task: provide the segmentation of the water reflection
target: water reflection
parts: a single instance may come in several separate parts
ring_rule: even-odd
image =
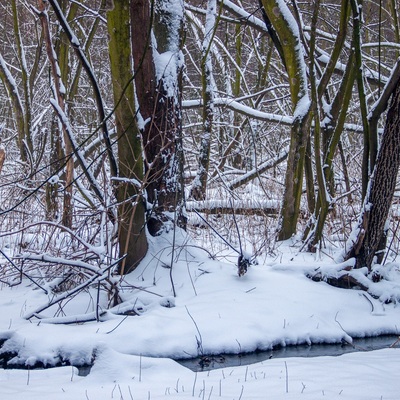
[[[324,344],[302,345],[280,347],[265,351],[258,351],[249,353],[235,354],[222,354],[214,356],[205,356],[192,359],[187,359],[175,360],[182,365],[194,371],[205,371],[220,368],[247,365],[265,361],[273,358],[298,357],[337,356],[348,353],[362,351],[370,351],[399,345],[399,336],[391,335],[374,337],[353,339],[353,343]]]

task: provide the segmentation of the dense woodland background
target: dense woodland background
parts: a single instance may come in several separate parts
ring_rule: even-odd
[[[275,0],[252,1],[180,0],[48,0],[13,0],[0,3],[0,250],[2,257],[0,280],[14,285],[23,275],[39,286],[51,280],[54,293],[81,289],[98,281],[109,293],[114,302],[118,302],[118,278],[136,268],[148,250],[147,238],[174,229],[184,229],[214,256],[220,249],[209,237],[216,232],[234,247],[239,255],[239,275],[257,256],[274,251],[277,242],[293,238],[303,241],[302,251],[326,252],[332,247],[343,248],[343,259],[354,259],[354,268],[365,267],[367,275],[375,262],[385,263],[396,259],[399,250],[397,173],[400,161],[400,58],[399,6],[397,0],[314,0],[310,2]],[[348,275],[341,284],[355,284]]]

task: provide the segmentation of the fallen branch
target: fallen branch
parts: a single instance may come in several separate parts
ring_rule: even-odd
[[[279,201],[258,201],[253,200],[235,201],[233,204],[227,200],[206,200],[202,201],[186,201],[186,208],[188,212],[201,212],[207,214],[227,214],[256,215],[277,215],[279,211]]]
[[[116,265],[122,260],[118,259],[115,263],[103,269],[101,275],[97,274],[93,276],[81,284],[77,286],[73,289],[65,292],[59,296],[55,296],[46,304],[40,306],[33,311],[29,313],[24,316],[25,319],[29,319],[37,315],[40,315],[40,313],[54,305],[74,295],[92,284],[100,282],[107,279],[109,276],[109,270]]]
[[[76,315],[50,318],[41,316],[40,314],[36,314],[33,316],[37,318],[41,321],[38,323],[57,324],[61,324],[65,325],[70,324],[80,324],[88,322],[97,321],[97,315],[96,310],[87,314]],[[104,311],[98,315],[103,318],[107,313],[107,311]]]

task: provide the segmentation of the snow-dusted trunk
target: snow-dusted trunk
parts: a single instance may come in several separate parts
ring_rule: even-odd
[[[305,231],[303,239],[307,241],[308,249],[313,252],[322,239],[323,231],[327,216],[334,205],[334,174],[333,165],[334,157],[337,151],[345,120],[347,114],[355,79],[356,72],[354,68],[354,52],[351,51],[341,84],[331,105],[326,109],[330,111],[320,118],[321,122],[320,131],[322,141],[318,146],[315,146],[315,151],[319,151],[324,157],[322,163],[317,164],[317,170],[319,175],[318,184],[319,188],[317,201],[314,214]]]
[[[327,216],[334,205],[334,177],[333,162],[339,143],[352,94],[356,73],[354,66],[354,52],[350,52],[346,68],[339,88],[331,104],[324,102],[325,109],[322,114],[322,106],[320,109],[319,121],[315,121],[315,126],[319,126],[320,133],[316,131],[314,137],[316,160],[319,153],[323,156],[323,160],[316,163],[319,191],[315,211],[304,233],[303,239],[307,241],[308,249],[313,252],[322,239],[323,231]],[[321,137],[321,142],[317,144],[317,138]]]
[[[161,139],[161,147],[158,153],[153,154],[153,164],[162,178],[155,182],[158,195],[157,202],[160,211],[176,211],[178,216],[178,223],[182,226],[186,225],[183,213],[184,194],[183,187],[183,158],[182,135],[182,74],[184,62],[182,50],[184,33],[184,4],[182,0],[161,0],[157,2],[154,26],[153,30],[154,34],[153,55],[156,68],[156,79],[158,83],[156,110],[156,136]]]
[[[354,51],[350,52],[344,74],[338,89],[332,100],[327,88],[332,81],[331,79],[338,60],[343,51],[350,14],[349,0],[344,0],[341,5],[339,24],[339,30],[327,65],[319,80],[315,70],[310,70],[310,81],[313,95],[314,137],[315,167],[318,186],[318,195],[314,210],[309,210],[313,213],[302,237],[307,241],[308,250],[315,251],[321,240],[327,216],[334,207],[334,190],[335,184],[334,179],[333,162],[342,134],[354,83],[356,72],[354,67],[355,59]],[[309,45],[310,61],[311,67],[316,67],[315,41],[318,19],[315,13],[318,0],[314,1],[314,14]],[[309,185],[315,185],[311,181]]]
[[[32,124],[31,90],[29,79],[29,74],[26,61],[25,53],[20,31],[20,27],[16,0],[12,0],[11,2],[13,14],[13,18],[14,34],[16,41],[18,57],[19,57],[21,73],[21,77],[24,96],[24,122],[23,143],[20,147],[22,156],[27,157],[27,152],[30,152],[29,157],[32,157],[33,149],[32,136],[31,132]]]
[[[15,79],[13,78],[5,60],[0,51],[0,78],[3,83],[5,87],[12,106],[16,126],[17,134],[17,141],[18,147],[20,151],[20,156],[22,161],[26,162],[28,158],[24,142],[25,132],[25,116],[23,104],[19,94],[18,88]]]
[[[291,138],[285,178],[285,191],[281,209],[280,224],[278,230],[278,240],[286,240],[296,233],[297,222],[300,208],[306,148],[310,132],[310,100],[307,87],[307,70],[304,58],[304,53],[300,38],[300,33],[296,21],[284,1],[280,0],[261,0],[266,14],[267,22],[276,34],[275,43],[282,57],[288,74],[294,118],[291,130]]]
[[[38,8],[44,36],[48,60],[51,67],[52,79],[53,79],[52,88],[55,99],[55,103],[64,114],[65,112],[65,87],[61,77],[61,73],[56,53],[53,46],[50,30],[46,4],[43,0],[38,0]],[[72,144],[64,126],[61,128],[63,132],[64,152],[66,158],[65,165],[64,194],[63,206],[62,223],[67,227],[72,227],[72,214],[73,210],[72,201],[72,195],[73,191],[72,182],[73,184],[74,161],[72,156],[73,152]]]
[[[54,116],[51,121],[50,138],[50,155],[49,176],[56,176],[62,168],[62,161],[65,156],[62,145],[62,135],[61,126],[58,122],[58,118]],[[57,55],[60,72],[60,78],[63,83],[67,85],[70,66],[69,49],[69,44],[65,37],[65,33],[62,31],[59,38],[55,42],[55,51]],[[46,217],[50,220],[56,220],[59,212],[59,183],[57,179],[50,179],[46,185]],[[69,13],[68,20],[74,19],[78,5],[72,4]],[[65,4],[63,4],[63,11],[65,11]]]
[[[144,227],[145,223],[145,202],[142,185],[144,174],[143,168],[142,147],[139,130],[136,122],[135,95],[132,79],[131,46],[130,30],[129,26],[130,16],[129,8],[130,0],[114,0],[112,9],[107,12],[107,23],[109,35],[109,51],[111,75],[115,109],[115,117],[118,140],[118,166],[119,174],[115,181],[118,204],[118,237],[120,257],[126,257],[120,262],[119,269],[120,274],[128,273],[136,268],[147,252],[148,245]]]
[[[198,170],[190,191],[190,196],[197,200],[204,200],[206,197],[207,182],[210,159],[210,150],[213,126],[214,110],[214,83],[212,67],[211,50],[213,36],[216,28],[216,0],[208,0],[207,7],[205,28],[202,49],[202,54],[201,69],[202,75],[203,119],[203,132],[200,143],[199,162]]]
[[[368,267],[370,270],[376,256],[378,262],[382,262],[383,254],[381,243],[384,237],[385,227],[392,201],[396,184],[396,180],[400,164],[400,78],[396,77],[396,86],[395,86],[388,113],[386,118],[386,122],[377,158],[372,176],[370,180],[358,226],[355,229],[350,242],[351,246],[345,258],[356,257],[356,267]]]
[[[372,136],[369,129],[367,103],[366,90],[364,86],[364,75],[362,57],[362,45],[361,41],[362,29],[362,10],[363,0],[350,0],[353,14],[353,45],[355,53],[355,65],[357,73],[356,77],[357,81],[363,130],[364,143],[363,150],[362,173],[362,193],[363,199],[366,195],[367,187],[370,176],[372,172],[377,154],[378,141],[377,134]]]
[[[162,227],[164,217],[163,213],[167,211],[177,211],[179,224],[184,226],[184,218],[182,213],[183,203],[183,170],[181,108],[181,88],[183,61],[182,45],[183,41],[184,17],[184,6],[182,0],[160,0],[155,3],[153,10],[148,0],[131,1],[131,15],[132,43],[135,72],[135,83],[138,106],[138,114],[141,126],[145,160],[145,184],[148,200],[153,207],[148,226],[151,234],[157,234]]]

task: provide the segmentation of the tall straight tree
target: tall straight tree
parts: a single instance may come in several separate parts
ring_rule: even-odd
[[[119,272],[123,274],[128,273],[136,268],[147,252],[148,247],[145,229],[145,207],[142,184],[144,176],[141,140],[136,118],[135,99],[133,80],[131,40],[130,31],[130,0],[114,0],[112,9],[107,12],[107,21],[109,36],[109,51],[112,85],[114,98],[116,127],[118,138],[118,177],[114,177],[115,181],[118,204],[118,215],[119,231],[118,235],[120,256],[124,257],[119,266]]]
[[[131,31],[135,76],[136,95],[138,103],[138,115],[144,148],[145,186],[148,200],[152,207],[148,223],[149,231],[153,236],[161,232],[166,218],[166,211],[177,212],[177,220],[180,225],[185,225],[182,209],[183,203],[182,160],[181,89],[183,58],[182,52],[184,27],[184,5],[182,0],[159,0],[155,2],[147,0],[131,1]]]
[[[203,111],[203,131],[200,144],[199,164],[197,173],[191,188],[191,196],[197,200],[204,200],[206,196],[207,181],[210,162],[210,151],[213,127],[214,111],[214,95],[215,89],[212,66],[211,52],[212,40],[216,30],[217,19],[216,16],[216,0],[208,0],[207,5],[206,18],[202,50],[201,71]]]
[[[389,213],[396,185],[396,181],[400,164],[400,61],[399,59],[389,79],[381,96],[373,108],[381,111],[385,109],[390,97],[391,101],[387,115],[386,122],[373,172],[368,185],[365,199],[358,223],[350,240],[349,247],[346,258],[356,257],[356,267],[367,267],[371,269],[375,256],[378,263],[382,261],[384,253],[385,231],[385,226]]]
[[[59,109],[64,114],[66,110],[65,93],[65,85],[62,79],[61,71],[59,61],[53,45],[50,29],[50,25],[47,10],[48,3],[42,0],[38,0],[38,4],[39,16],[42,26],[48,60],[51,67],[52,80],[52,89],[55,101],[52,104],[55,109]],[[67,227],[72,227],[72,215],[73,207],[72,203],[73,187],[72,188],[74,169],[73,150],[71,140],[67,132],[65,123],[63,124],[60,117],[59,125],[60,125],[58,129],[63,132],[63,139],[64,153],[66,158],[65,165],[65,175],[62,223]]]
[[[285,180],[285,189],[280,218],[280,225],[278,229],[278,240],[289,239],[296,231],[297,221],[299,216],[306,148],[309,137],[311,120],[310,106],[311,102],[308,91],[307,71],[299,29],[296,21],[285,2],[277,0],[261,0],[265,13],[265,19],[270,32],[288,74],[294,120],[291,129],[291,135]]]

